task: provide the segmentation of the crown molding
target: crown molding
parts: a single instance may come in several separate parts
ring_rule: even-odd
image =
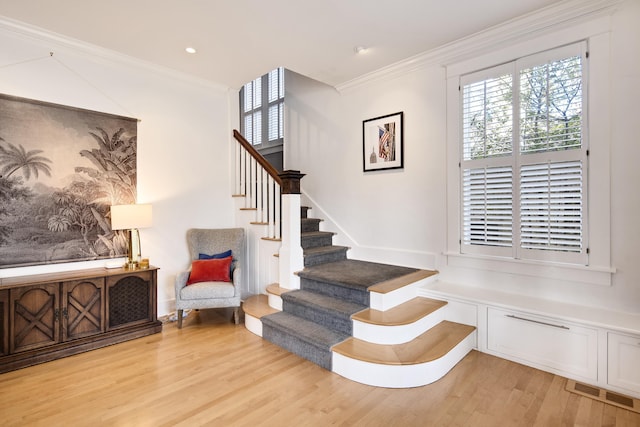
[[[624,0],[569,0],[539,10],[505,22],[493,27],[419,54],[335,86],[339,92],[347,91],[372,82],[389,79],[430,66],[444,66],[476,56],[499,45],[510,44],[529,39],[547,32],[583,22],[605,15],[611,15]]]
[[[50,51],[56,47],[69,50],[76,54],[84,56],[91,60],[99,59],[117,63],[141,69],[146,72],[151,72],[161,76],[174,79],[191,84],[195,84],[226,93],[230,89],[219,83],[204,79],[147,61],[69,37],[0,15],[0,31],[6,32],[47,45]]]

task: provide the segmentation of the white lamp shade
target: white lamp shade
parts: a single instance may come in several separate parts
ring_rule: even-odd
[[[111,226],[112,230],[134,229],[150,227],[152,224],[152,205],[148,204],[132,204],[128,205],[115,205],[111,206]]]

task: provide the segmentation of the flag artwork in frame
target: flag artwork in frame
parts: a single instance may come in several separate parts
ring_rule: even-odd
[[[363,121],[363,171],[367,172],[379,170],[398,169],[403,168],[403,112],[398,112],[393,114],[377,117]]]

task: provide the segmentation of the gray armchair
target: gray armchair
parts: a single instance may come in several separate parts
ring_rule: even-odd
[[[234,323],[239,324],[239,310],[241,301],[242,271],[245,248],[245,234],[243,228],[230,228],[228,229],[188,229],[187,234],[187,242],[191,261],[198,260],[200,254],[214,255],[232,249],[233,262],[231,269],[231,282],[221,282],[215,281],[194,283],[187,286],[190,270],[178,273],[175,283],[175,294],[178,328],[182,327],[183,309],[196,309],[234,307]]]

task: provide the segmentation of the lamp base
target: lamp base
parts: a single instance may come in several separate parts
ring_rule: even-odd
[[[130,270],[134,270],[138,268],[138,262],[134,261],[130,261],[130,262],[125,263],[124,268]]]

